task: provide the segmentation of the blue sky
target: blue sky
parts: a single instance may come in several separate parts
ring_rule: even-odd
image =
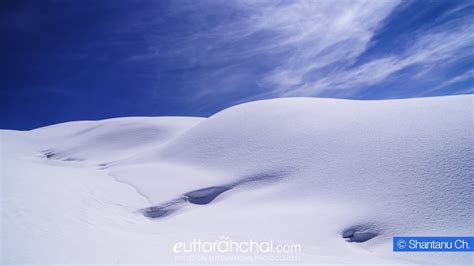
[[[1,42],[0,101],[0,128],[27,129],[72,120],[91,120],[123,116],[153,116],[174,115],[209,116],[225,108],[242,102],[279,97],[305,96],[356,99],[391,99],[474,93],[474,1],[442,1],[336,0],[284,1],[176,0],[170,1],[106,0],[2,1],[0,19]]]

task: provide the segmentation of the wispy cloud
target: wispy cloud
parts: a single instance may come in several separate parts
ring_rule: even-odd
[[[252,21],[251,30],[273,30],[280,34],[281,39],[273,44],[276,48],[289,50],[288,59],[283,62],[265,77],[264,81],[276,87],[277,92],[284,93],[296,86],[306,85],[308,79],[312,78],[307,76],[317,70],[339,63],[346,65],[350,64],[365,51],[375,31],[380,27],[384,20],[399,3],[398,1],[338,1],[337,5],[329,1],[295,1],[290,4],[274,7],[264,8],[263,15],[258,13],[256,22]]]
[[[207,48],[215,51],[222,47],[236,45],[242,48],[234,50],[227,50],[210,56],[216,60],[228,57],[245,58],[263,56],[274,63],[274,67],[270,67],[263,73],[259,73],[257,82],[262,87],[266,88],[263,94],[273,94],[278,96],[291,95],[315,95],[319,89],[308,90],[309,86],[318,82],[310,75],[314,72],[337,64],[337,68],[352,64],[361,54],[365,52],[375,32],[395,7],[400,4],[398,0],[380,1],[361,0],[357,1],[341,0],[336,3],[331,1],[308,1],[241,1],[233,2],[233,8],[239,9],[245,15],[239,19],[219,25],[207,32],[197,33],[194,37],[198,39],[205,38],[209,40]],[[328,79],[319,79],[320,84],[327,83]],[[371,64],[363,68],[369,70]]]
[[[262,81],[274,88],[270,92],[278,96],[315,96],[327,91],[348,90],[346,94],[355,93],[362,87],[371,86],[382,82],[395,73],[414,66],[419,67],[412,75],[418,78],[431,73],[441,63],[445,66],[472,54],[472,46],[474,39],[472,23],[465,21],[450,21],[445,24],[441,24],[427,31],[413,33],[412,43],[398,49],[393,53],[369,60],[361,64],[354,65],[355,60],[370,49],[370,43],[377,30],[384,26],[385,20],[400,3],[396,1],[338,1],[336,5],[329,1],[295,1],[290,4],[265,6],[248,21],[248,33],[269,30],[275,32],[280,37],[268,44],[263,45],[264,48],[290,51],[287,59],[264,77]],[[459,7],[444,16],[454,13],[466,7]],[[256,47],[261,51],[266,49]]]
[[[440,89],[445,88],[448,86],[466,81],[470,80],[474,80],[474,69],[472,69],[465,72],[455,76],[447,80],[427,91],[422,94],[423,95],[427,94]],[[469,90],[461,91],[461,93],[473,92],[472,91],[473,89],[467,89]]]
[[[170,49],[154,49],[151,56],[166,57],[178,57],[190,67],[205,68],[205,74],[189,81],[189,85],[195,88],[192,99],[196,100],[211,95],[228,95],[247,100],[272,97],[297,96],[343,95],[347,97],[354,96],[361,90],[380,85],[402,72],[409,72],[404,83],[400,82],[400,87],[410,80],[417,82],[425,79],[437,83],[436,87],[452,85],[460,80],[448,75],[439,75],[440,71],[454,65],[472,55],[474,39],[472,18],[461,13],[472,7],[472,3],[464,3],[446,10],[442,15],[431,18],[430,27],[408,28],[410,37],[394,44],[382,53],[371,53],[378,42],[377,35],[387,27],[392,27],[390,20],[401,10],[410,8],[412,1],[386,0],[382,1],[360,0],[319,1],[313,0],[284,1],[210,1],[190,2],[186,5],[181,4],[173,8],[173,16],[180,16],[192,11],[199,18],[198,25],[189,35],[180,36]],[[393,31],[395,35],[408,32]],[[440,81],[434,77],[445,77]]]
[[[444,66],[451,64],[469,54],[469,49],[474,41],[473,28],[469,26],[465,26],[453,32],[448,30],[437,32],[429,32],[415,38],[414,44],[408,46],[403,53],[385,56],[380,58],[374,59],[357,66],[348,66],[342,70],[333,72],[324,77],[308,82],[297,88],[285,88],[281,91],[284,96],[297,95],[304,96],[315,95],[326,90],[334,90],[351,89],[355,91],[359,88],[365,86],[370,86],[381,82],[397,72],[412,66],[418,66],[419,70],[414,70],[412,76],[419,78],[430,73],[441,64]]]

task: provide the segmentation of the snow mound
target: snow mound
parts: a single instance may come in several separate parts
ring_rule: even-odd
[[[213,240],[222,235],[238,240],[272,241],[302,244],[302,252],[296,255],[302,263],[471,263],[474,255],[467,253],[436,254],[392,253],[392,237],[406,235],[473,235],[474,164],[473,121],[474,96],[458,96],[402,100],[364,101],[305,98],[291,98],[260,101],[234,106],[206,119],[194,118],[130,118],[61,124],[26,132],[2,131],[2,217],[3,222],[2,243],[4,247],[1,263],[173,263],[177,263],[172,247],[176,241]]]
[[[154,149],[173,138],[203,120],[202,118],[188,117],[161,117],[157,118],[149,117],[141,117],[139,118],[119,118],[100,121],[87,121],[66,123],[37,129],[32,131],[33,135],[41,140],[44,147],[42,151],[47,158],[66,161],[80,161],[107,162],[129,157],[134,154],[142,152],[148,149]]]

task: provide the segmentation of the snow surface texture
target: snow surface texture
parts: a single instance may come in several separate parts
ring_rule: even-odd
[[[392,237],[405,235],[430,236],[473,235],[474,153],[474,96],[468,95],[404,100],[363,101],[305,98],[291,98],[260,101],[234,106],[206,119],[184,117],[126,118],[65,123],[25,132],[2,130],[0,143],[1,205],[1,263],[107,263],[114,264],[137,263],[181,263],[173,252],[175,242],[190,242],[194,239],[213,241],[223,235],[235,241],[270,241],[301,245],[302,252],[294,254],[296,261],[281,261],[288,264],[323,263],[473,263],[473,253],[392,253]],[[267,263],[258,258],[248,261],[228,260],[233,263]]]

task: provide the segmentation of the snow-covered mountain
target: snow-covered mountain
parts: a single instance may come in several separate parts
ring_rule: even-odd
[[[289,263],[473,263],[473,253],[393,253],[391,237],[407,235],[430,236],[474,235],[474,142],[474,95],[400,100],[364,101],[306,98],[288,98],[260,101],[234,106],[208,118],[174,117],[139,117],[65,123],[23,132],[7,130],[0,131],[1,217],[1,263],[182,263],[172,247],[178,242],[189,242],[193,240],[212,241],[224,236],[237,241],[270,241],[301,245],[301,252],[291,254],[297,261],[282,261]],[[267,263],[256,256],[244,263]]]

